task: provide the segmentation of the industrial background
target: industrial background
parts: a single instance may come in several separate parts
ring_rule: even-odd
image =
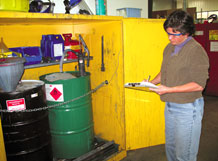
[[[216,125],[218,86],[217,67],[218,55],[218,0],[212,0],[130,0],[42,0],[0,0],[0,113],[0,161],[107,161],[165,161],[164,146],[164,103],[160,101],[159,96],[145,88],[125,88],[126,82],[140,82],[151,74],[151,79],[159,72],[162,60],[162,52],[168,42],[168,38],[163,28],[163,23],[166,17],[173,11],[177,9],[187,10],[195,19],[196,27],[195,39],[205,48],[210,60],[210,78],[204,91],[207,109],[213,109],[205,114],[205,125],[214,130],[209,133],[203,132],[204,139],[200,146],[200,161],[218,161],[217,153],[218,129]],[[205,146],[207,142],[211,146]]]

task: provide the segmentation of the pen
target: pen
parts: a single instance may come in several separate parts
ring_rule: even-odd
[[[147,81],[148,83],[150,79],[150,75],[149,74]]]

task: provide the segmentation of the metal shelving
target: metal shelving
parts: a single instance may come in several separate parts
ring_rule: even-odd
[[[56,62],[43,63],[31,65],[24,66],[24,69],[28,69],[35,68],[44,67],[53,65],[57,65],[60,64],[60,61],[54,61]],[[72,60],[68,60],[63,62],[63,64],[67,63],[78,62],[78,59],[74,59]],[[90,56],[90,60],[94,59],[92,58],[94,57]],[[87,60],[87,58],[84,59]]]

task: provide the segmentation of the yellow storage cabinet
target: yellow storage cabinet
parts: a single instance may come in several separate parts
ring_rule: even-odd
[[[90,61],[90,67],[85,69],[91,73],[91,87],[93,89],[106,80],[110,83],[102,87],[92,94],[92,103],[95,135],[103,138],[107,140],[113,140],[119,145],[120,153],[108,159],[110,160],[119,160],[126,156],[126,150],[141,148],[164,143],[164,131],[163,108],[164,104],[160,101],[159,96],[151,92],[128,89],[124,89],[124,83],[132,81],[141,81],[150,74],[153,78],[159,70],[162,58],[162,51],[167,42],[167,36],[164,32],[162,27],[163,21],[159,20],[133,19],[109,16],[97,16],[75,15],[55,14],[4,12],[0,12],[0,37],[3,37],[4,42],[8,47],[29,46],[40,46],[41,35],[50,34],[55,34],[72,33],[76,38],[80,34],[82,35],[94,59]],[[59,72],[59,65],[48,66],[26,69],[22,79],[39,79],[39,76],[49,73],[55,72]],[[75,70],[76,63],[68,63],[63,66],[63,71],[70,71]],[[104,57],[105,71],[101,71],[102,56],[102,35],[104,38]]]
[[[94,88],[106,80],[108,80],[109,84],[101,88],[92,94],[92,103],[95,135],[103,138],[107,140],[113,140],[120,145],[119,148],[123,152],[113,158],[120,159],[126,155],[125,148],[124,107],[124,90],[123,86],[124,80],[123,73],[123,64],[122,21],[122,17],[91,16],[81,15],[50,14],[32,13],[0,12],[0,37],[3,37],[4,42],[9,48],[21,46],[39,46],[40,44],[41,36],[47,34],[56,34],[71,33],[76,37],[80,34],[82,35],[90,51],[91,56],[93,56],[93,60],[90,61],[90,67],[86,70],[91,73],[91,87]],[[26,69],[22,78],[23,79],[39,79],[39,76],[45,74],[59,71],[59,64],[50,66]],[[101,72],[101,37],[104,36],[104,55],[105,71]],[[64,64],[63,71],[70,71],[75,70],[76,63]]]

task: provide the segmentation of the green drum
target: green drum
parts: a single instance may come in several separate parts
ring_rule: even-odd
[[[53,157],[59,159],[70,159],[78,157],[92,150],[94,137],[93,126],[92,110],[91,101],[91,95],[87,95],[78,99],[74,101],[69,101],[82,96],[90,91],[90,74],[87,72],[86,76],[80,77],[78,72],[70,72],[58,73],[53,73],[41,76],[40,75],[40,80],[45,81],[46,91],[46,97],[48,106],[58,104],[60,105],[53,107],[49,109],[49,119],[52,141]],[[61,75],[63,74],[68,74],[67,77]],[[57,74],[58,76],[53,77],[54,74]],[[66,102],[66,104],[60,104],[64,102]]]

